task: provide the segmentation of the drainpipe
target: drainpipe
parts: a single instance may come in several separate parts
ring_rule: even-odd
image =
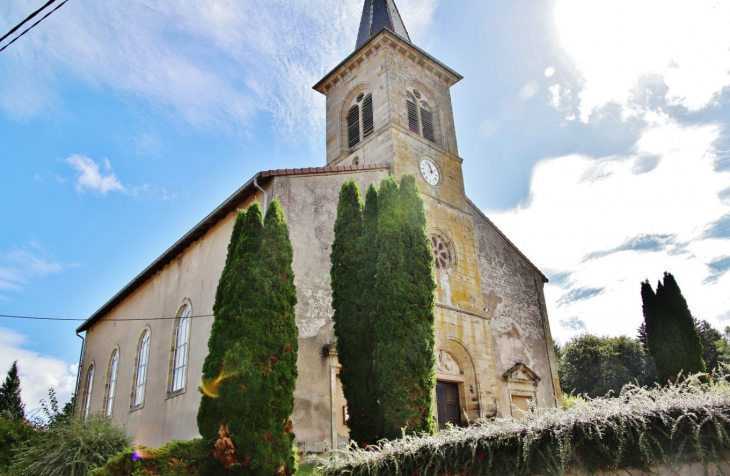
[[[74,397],[74,404],[72,410],[72,414],[76,414],[76,408],[78,404],[77,396],[79,395],[79,390],[80,380],[82,369],[83,360],[85,348],[85,338],[83,337],[77,332],[76,335],[82,340],[82,344],[80,353],[79,362],[77,369],[77,377]]]
[[[260,175],[260,173],[254,177],[253,183],[256,188],[262,192],[264,197],[264,201],[262,213],[262,216],[265,217],[266,212],[268,205],[268,195],[266,191],[261,187],[259,185],[257,181],[257,180]]]

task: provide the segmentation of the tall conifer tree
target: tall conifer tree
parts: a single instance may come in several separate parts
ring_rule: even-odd
[[[377,382],[378,410],[381,437],[391,439],[400,437],[403,428],[409,434],[424,432],[433,433],[435,426],[431,413],[434,378],[434,337],[433,292],[435,288],[432,272],[432,258],[425,229],[426,221],[422,203],[413,175],[404,175],[400,188],[394,178],[390,177],[382,181],[378,196],[378,253],[376,287],[377,311],[373,324],[376,340],[374,355],[374,369]]]
[[[671,273],[665,273],[663,281],[665,295],[664,299],[660,299],[661,312],[674,322],[679,331],[681,338],[681,344],[685,351],[686,355],[686,364],[684,370],[684,374],[706,373],[706,364],[703,359],[703,348],[699,334],[692,315],[677,283],[674,277]]]
[[[0,387],[0,415],[7,412],[12,416],[16,418],[24,418],[24,405],[21,399],[21,386],[19,376],[17,361],[16,359],[11,366],[2,385]]]
[[[372,184],[368,190],[366,210],[366,224],[363,223],[363,206],[359,188],[355,180],[346,180],[341,187],[331,257],[331,269],[335,335],[337,339],[338,360],[342,366],[339,374],[345,397],[348,403],[350,439],[363,446],[377,441],[377,405],[372,367],[373,338],[370,320],[373,309],[373,294],[377,248],[373,246],[377,235],[377,192]]]
[[[283,211],[275,198],[269,206],[265,215],[262,243],[253,283],[257,297],[246,313],[252,330],[234,351],[252,364],[244,384],[238,390],[249,403],[245,413],[237,416],[241,431],[232,439],[240,455],[255,475],[295,474],[296,466],[292,451],[294,439],[290,417],[294,408],[294,393],[297,375],[298,331],[295,319],[296,292],[292,267],[293,252]]]
[[[373,326],[377,314],[376,285],[378,250],[378,194],[374,184],[370,184],[367,191],[363,216],[363,230],[358,246],[358,254],[360,259],[358,280],[361,290],[359,301],[359,306],[362,323],[359,337],[363,353],[366,357],[363,361],[365,379],[361,383],[363,390],[361,396],[360,430],[361,440],[354,440],[363,445],[376,443],[380,438],[378,432],[378,407],[377,384],[373,363],[373,356],[375,344],[375,338]]]
[[[641,292],[643,305],[643,311],[646,327],[646,338],[649,350],[655,362],[659,384],[665,384],[669,381],[673,381],[681,373],[685,375],[706,371],[705,365],[702,359],[702,346],[690,312],[676,282],[671,274],[665,272],[664,283],[659,282],[655,293],[648,281],[642,282]]]
[[[260,207],[255,203],[245,212],[239,212],[240,223],[233,228],[240,236],[229,249],[229,256],[218,288],[216,304],[219,334],[228,331],[227,335],[211,335],[210,353],[204,367],[203,397],[198,417],[199,429],[206,440],[215,442],[214,454],[234,474],[271,475],[292,475],[296,470],[292,449],[294,437],[290,417],[293,410],[297,368],[298,332],[295,320],[296,291],[291,266],[293,253],[283,212],[275,199],[268,207],[265,220],[262,225]]]
[[[217,289],[213,308],[214,320],[208,344],[209,352],[203,364],[203,393],[197,419],[200,433],[209,444],[213,444],[220,436],[221,425],[228,426],[227,418],[236,408],[241,406],[243,397],[236,390],[245,371],[240,366],[245,363],[230,354],[236,343],[245,338],[248,331],[245,313],[246,308],[255,296],[256,290],[250,285],[254,280],[254,269],[258,259],[261,245],[263,226],[260,205],[255,202],[245,210],[239,210],[234,224],[225,265]]]

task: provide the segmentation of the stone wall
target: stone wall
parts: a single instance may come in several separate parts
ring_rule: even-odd
[[[481,278],[482,297],[486,312],[490,319],[495,352],[496,376],[500,380],[499,391],[500,413],[506,416],[511,414],[510,395],[506,381],[502,378],[503,374],[522,362],[538,376],[536,397],[539,406],[553,406],[560,397],[559,382],[542,287],[542,278],[537,272],[476,209],[471,207],[474,220],[478,262]]]

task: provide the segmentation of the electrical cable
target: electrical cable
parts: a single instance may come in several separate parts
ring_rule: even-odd
[[[46,4],[31,14],[24,20],[13,28],[10,31],[0,38],[0,42],[1,42],[24,25],[26,23],[33,18],[39,13],[57,0],[49,0]]]
[[[0,48],[0,52],[4,51],[8,47],[33,28],[69,1],[65,0],[61,3],[35,23],[28,28],[6,45]]]
[[[78,321],[82,322],[88,319],[74,318],[59,318],[45,317],[29,316],[7,315],[0,314],[0,318],[6,318],[30,320],[57,321]],[[177,316],[173,317],[140,318],[120,319],[101,319],[105,322],[120,322],[164,320],[172,320],[177,319],[181,316]],[[188,316],[192,318],[214,317],[213,313],[208,315],[204,315]]]

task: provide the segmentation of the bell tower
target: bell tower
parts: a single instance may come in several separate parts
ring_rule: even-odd
[[[365,0],[355,50],[319,82],[313,88],[326,96],[327,166],[389,164],[391,173],[398,179],[407,172],[417,178],[427,217],[429,234],[435,258],[435,274],[437,282],[435,317],[436,349],[439,363],[448,362],[436,368],[441,400],[449,397],[449,411],[439,408],[439,425],[445,424],[443,412],[472,419],[494,415],[499,400],[492,334],[487,308],[482,293],[473,219],[465,193],[462,171],[462,160],[458,155],[450,88],[462,79],[460,75],[412,43],[394,0]]]

